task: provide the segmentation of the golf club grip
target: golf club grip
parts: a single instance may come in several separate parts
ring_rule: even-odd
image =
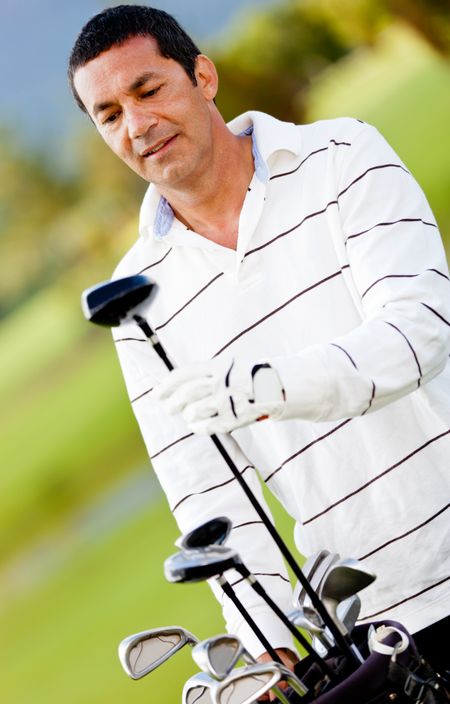
[[[255,634],[260,641],[262,645],[274,661],[282,664],[281,660],[267,639],[248,612],[245,609],[233,590],[231,586],[221,574],[218,580],[219,584],[224,592],[236,607]]]
[[[255,496],[247,484],[217,435],[214,434],[210,436],[217,449],[228,466],[280,550],[283,556],[308,595],[313,605],[334,637],[336,643],[347,658],[349,662],[359,667],[360,663],[357,657],[351,648],[352,642],[350,636],[344,636],[334,622],[320,599],[304,575],[286,544],[279,534]],[[157,337],[146,320],[139,315],[133,315],[134,319],[145,335],[168,370],[172,371],[174,367]]]

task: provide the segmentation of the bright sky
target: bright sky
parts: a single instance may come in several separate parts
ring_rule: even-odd
[[[76,36],[83,25],[89,18],[105,7],[120,4],[120,0],[107,2],[95,0],[0,0],[0,122],[12,125],[22,138],[36,142],[57,142],[63,135],[81,123],[82,116],[78,114],[67,86],[66,73],[67,57]],[[200,44],[225,30],[237,12],[253,7],[275,4],[282,0],[158,0],[148,3],[142,0],[142,4],[148,4],[174,14],[180,23]]]

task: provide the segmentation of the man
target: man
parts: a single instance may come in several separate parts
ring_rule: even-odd
[[[131,401],[155,469],[182,533],[208,518],[227,514],[234,524],[230,540],[283,609],[290,609],[290,586],[280,555],[205,433],[224,432],[224,444],[255,493],[263,501],[255,469],[297,522],[296,542],[303,555],[324,548],[363,560],[379,577],[363,594],[362,619],[401,621],[415,634],[429,657],[439,659],[425,641],[438,642],[449,612],[448,460],[450,445],[450,287],[444,252],[434,218],[422,192],[396,154],[371,126],[348,118],[300,126],[283,123],[259,112],[247,113],[226,126],[214,102],[218,84],[216,69],[168,14],[151,8],[122,6],[101,12],[84,27],[71,54],[69,74],[75,97],[112,151],[150,184],[141,209],[139,239],[117,267],[115,277],[145,272],[160,286],[148,317],[178,370],[167,376],[161,361],[150,353],[138,328],[130,323],[114,333]],[[288,664],[294,660],[290,635],[243,581],[235,586],[250,612]],[[263,657],[260,644],[225,599],[224,612],[229,629],[239,634],[254,655]]]

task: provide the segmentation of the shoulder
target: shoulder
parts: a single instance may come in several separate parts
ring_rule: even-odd
[[[137,240],[120,260],[113,272],[112,277],[114,279],[144,273],[155,265],[166,256],[171,247],[163,243],[156,241],[151,237],[138,236]]]
[[[120,260],[114,270],[112,276],[113,279],[117,279],[123,277],[139,273],[139,262],[141,259],[141,253],[142,247],[141,238],[139,238],[129,249]]]
[[[297,125],[297,129],[301,138],[303,143],[332,143],[336,144],[343,143],[350,145],[363,134],[376,133],[376,129],[356,118],[348,117],[337,118],[315,121],[315,122]]]

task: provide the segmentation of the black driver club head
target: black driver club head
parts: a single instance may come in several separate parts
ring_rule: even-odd
[[[228,570],[242,564],[237,553],[233,549],[220,545],[216,545],[207,547],[195,549],[189,549],[181,551],[167,558],[164,563],[164,573],[167,581],[174,583],[191,582],[203,581],[219,575]]]
[[[180,543],[181,549],[192,549],[205,547],[211,545],[220,545],[224,544],[231,530],[232,525],[229,518],[222,516],[207,521],[198,526],[188,533],[183,536]]]
[[[86,319],[91,322],[102,326],[113,327],[119,326],[122,322],[132,315],[133,311],[156,291],[156,285],[143,275],[134,275],[118,279],[99,283],[87,289],[82,293],[81,302],[82,311]]]

